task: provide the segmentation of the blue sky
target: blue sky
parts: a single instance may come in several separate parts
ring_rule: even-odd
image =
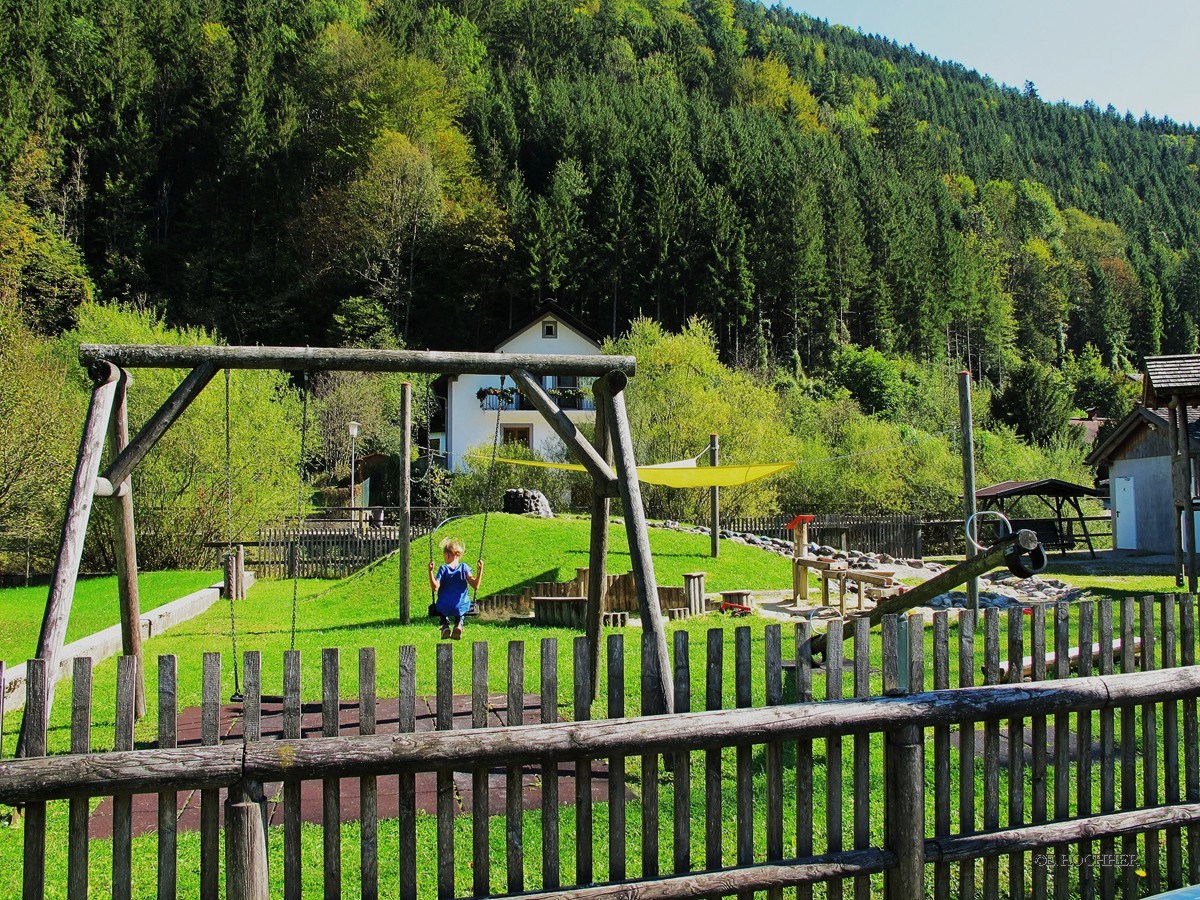
[[[1042,99],[1054,102],[1063,99],[1078,105],[1091,98],[1103,109],[1110,103],[1123,113],[1128,109],[1139,117],[1144,112],[1200,125],[1200,0],[1009,0],[1005,3],[956,0],[787,0],[786,5],[821,19],[885,36],[945,60],[953,60],[1015,87],[1033,80]]]

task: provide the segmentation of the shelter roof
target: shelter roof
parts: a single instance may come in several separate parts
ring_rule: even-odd
[[[1171,396],[1176,395],[1188,400],[1200,400],[1200,355],[1172,355],[1146,358],[1144,363],[1146,375],[1143,385],[1143,402],[1147,407],[1164,406]]]
[[[496,351],[510,340],[526,330],[532,325],[546,318],[553,318],[565,324],[579,334],[599,347],[603,340],[603,336],[590,326],[552,301],[543,304],[529,316],[521,321],[495,344]]]
[[[1144,428],[1150,428],[1167,433],[1169,428],[1169,409],[1164,407],[1154,408],[1139,404],[1117,424],[1116,428],[1109,433],[1106,438],[1096,445],[1085,459],[1087,465],[1098,466],[1107,465],[1119,449],[1133,436]],[[1189,406],[1187,410],[1188,426],[1193,454],[1200,453],[1200,408]]]
[[[1050,478],[1034,481],[1007,481],[976,490],[976,500],[993,499],[1001,499],[1025,496],[1059,497],[1063,498],[1080,497],[1102,497],[1107,496],[1106,492],[1093,487],[1075,484],[1059,479]]]

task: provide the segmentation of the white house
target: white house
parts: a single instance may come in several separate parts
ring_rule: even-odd
[[[495,433],[497,412],[500,420],[500,439],[502,443],[517,443],[541,451],[560,446],[561,442],[538,412],[516,391],[510,378],[505,380],[505,389],[513,389],[506,394],[488,393],[500,389],[500,376],[468,375],[448,377],[445,396],[445,432],[430,434],[430,446],[443,452],[449,469],[463,468],[463,455],[474,448],[490,448]],[[493,353],[593,355],[600,353],[600,335],[555,304],[546,304],[493,347]],[[594,418],[594,405],[588,388],[590,380],[565,375],[541,377],[542,383],[573,422],[590,421]]]

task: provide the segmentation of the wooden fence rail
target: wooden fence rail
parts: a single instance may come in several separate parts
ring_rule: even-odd
[[[274,881],[288,898],[315,877],[330,897],[353,885],[370,897],[384,884],[402,896],[711,896],[797,888],[803,898],[820,882],[831,896],[974,897],[982,874],[982,897],[1129,897],[1200,880],[1200,744],[1197,736],[1196,598],[1172,596],[1054,605],[972,616],[935,612],[931,630],[892,616],[884,620],[881,646],[863,621],[829,623],[823,658],[813,659],[807,622],[785,635],[780,625],[709,632],[699,648],[685,629],[674,633],[675,716],[636,715],[626,698],[639,696],[621,633],[610,634],[606,645],[607,719],[591,721],[586,640],[574,639],[572,665],[563,668],[554,638],[532,646],[536,686],[527,677],[526,643],[509,643],[501,693],[491,692],[488,644],[440,645],[431,666],[435,695],[417,697],[417,651],[406,646],[386,665],[399,677],[397,698],[377,699],[377,658],[370,647],[358,652],[356,700],[342,697],[339,651],[321,655],[320,704],[302,703],[299,652],[284,654],[281,696],[267,696],[260,653],[245,654],[245,698],[233,721],[221,704],[221,655],[204,654],[199,738],[180,740],[176,658],[160,657],[158,747],[132,750],[132,666],[126,657],[118,668],[117,705],[113,738],[94,733],[90,660],[76,662],[70,754],[47,756],[43,667],[30,663],[31,758],[0,761],[0,803],[24,804],[24,897],[42,896],[50,877],[64,878],[70,896],[88,896],[89,797],[111,797],[113,895],[128,896],[132,873],[154,867],[134,842],[134,795],[157,794],[157,875],[160,893],[174,894],[195,881],[200,896],[264,896]],[[200,871],[178,872],[176,803],[199,791]],[[70,803],[65,868],[47,867],[47,802]],[[301,828],[307,785],[315,785],[322,825],[316,846]],[[381,859],[379,829],[390,818],[400,853]],[[341,848],[345,834],[358,841],[356,872]],[[361,822],[353,832],[342,826],[344,801]],[[282,827],[262,828],[268,801]],[[502,833],[506,852],[493,859],[491,836]],[[470,683],[470,698],[455,698],[455,683]],[[455,679],[455,663],[469,666],[470,680]],[[1028,651],[1032,681],[1022,680]]]

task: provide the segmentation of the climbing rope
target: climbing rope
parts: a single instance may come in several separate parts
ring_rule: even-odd
[[[298,465],[297,511],[292,541],[293,590],[291,612],[290,649],[295,651],[298,597],[298,587],[300,563],[299,556],[299,531],[303,513],[304,483],[304,468],[306,456],[309,390],[309,374],[307,370],[303,374],[302,389],[302,424],[300,450]]]
[[[227,528],[226,570],[228,573],[230,556],[234,554],[233,545],[232,464],[231,459],[231,369],[225,368],[224,418],[225,434],[225,461]],[[240,690],[235,605],[235,596],[238,577],[235,561],[233,569],[233,575],[226,587],[230,616],[230,633],[233,664],[234,690],[229,702],[241,702],[243,698]]]

